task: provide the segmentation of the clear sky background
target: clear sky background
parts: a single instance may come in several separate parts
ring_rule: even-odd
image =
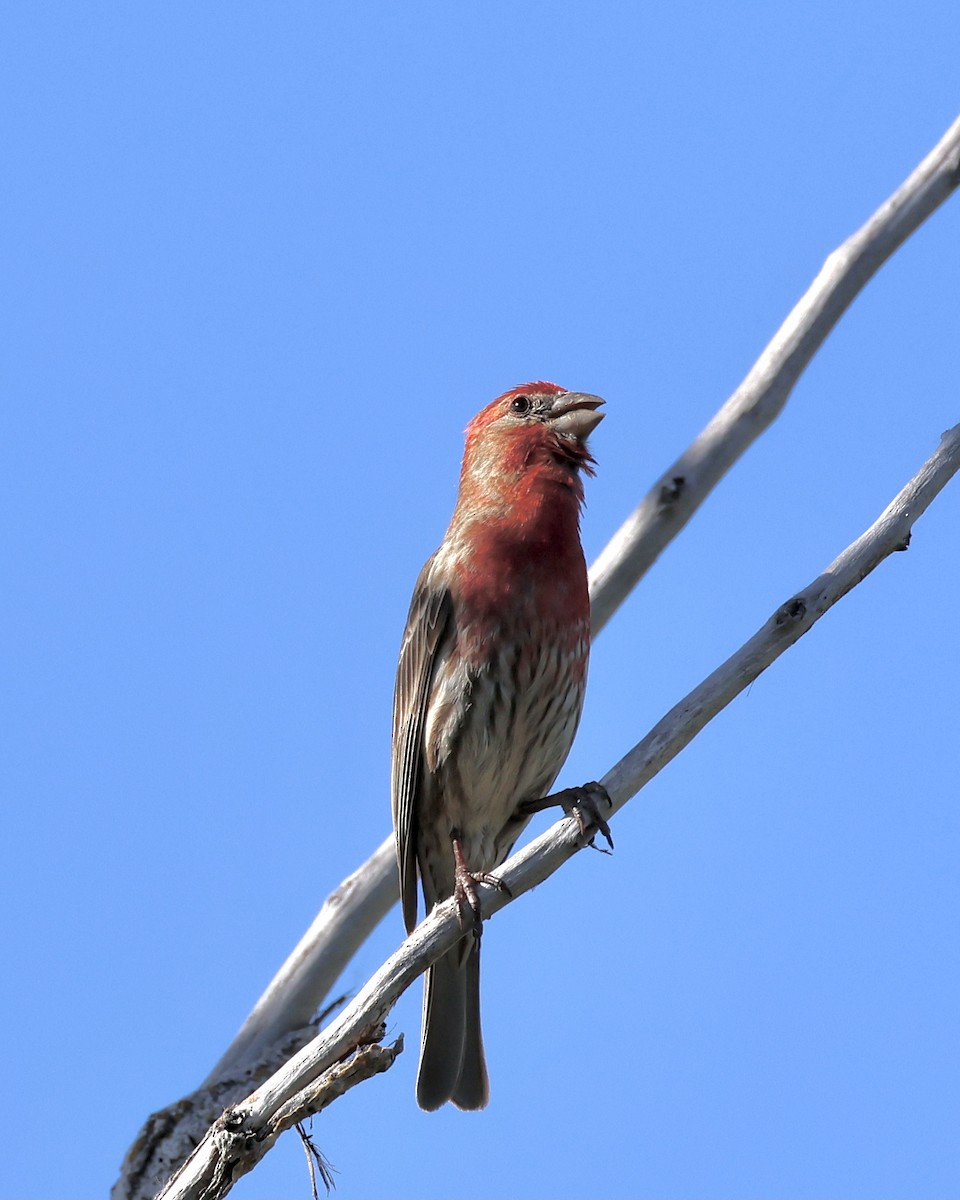
[[[481,405],[512,384],[541,377],[608,398],[582,532],[589,559],[737,384],[830,251],[865,220],[937,141],[957,112],[960,9],[954,1],[710,5],[606,3],[15,3],[2,16],[2,360],[3,920],[4,1200],[103,1196],[144,1117],[198,1085],[325,897],[388,833],[389,713],[397,648],[415,575],[444,532],[454,497],[464,425]],[[909,553],[894,556],[744,694],[616,820],[613,858],[587,853],[490,924],[485,945],[484,1011],[493,1100],[484,1114],[419,1113],[413,1095],[420,998],[415,988],[389,1018],[409,1046],[391,1071],[341,1100],[313,1128],[348,1197],[949,1197],[960,1193],[960,817],[958,813],[960,479],[917,525]],[[561,783],[599,777],[678,700],[866,528],[960,418],[960,198],[954,198],[881,270],[802,378],[783,416],[720,487],[597,641],[583,726]],[[244,1200],[308,1197],[303,1151],[291,1134],[233,1194]],[[396,909],[345,973],[354,991],[402,938]]]

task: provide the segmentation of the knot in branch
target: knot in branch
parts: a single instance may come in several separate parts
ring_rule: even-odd
[[[806,603],[800,596],[796,596],[784,604],[775,614],[775,622],[778,627],[801,620],[806,615],[807,609]]]
[[[661,485],[658,496],[658,502],[661,507],[666,507],[675,504],[683,493],[687,482],[684,476],[676,475]]]

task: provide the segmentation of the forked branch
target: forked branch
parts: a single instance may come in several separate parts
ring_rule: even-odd
[[[822,270],[770,342],[746,378],[685,453],[665,471],[598,558],[590,572],[594,635],[601,630],[634,586],[728,470],[782,410],[796,380],[864,284],[960,183],[960,118],[927,157],[860,230],[829,256]],[[372,856],[329,896],[317,918],[276,975],[235,1038],[198,1091],[150,1118],[128,1153],[113,1193],[114,1200],[144,1200],[154,1194],[151,1180],[165,1177],[209,1126],[211,1116],[275,1068],[314,1034],[313,1016],[347,963],[398,898],[392,838],[385,840]]]
[[[821,616],[893,552],[907,549],[913,525],[960,466],[960,428],[959,424],[942,437],[940,447],[872,525],[810,584],[779,607],[751,639],[669,712],[603,779],[616,812],[670,761],[759,674],[814,625]],[[232,1154],[243,1154],[245,1163],[261,1142],[273,1143],[278,1114],[303,1110],[298,1098],[362,1042],[364,1030],[379,1026],[403,991],[462,936],[454,900],[436,907],[331,1024],[229,1114],[230,1140],[224,1138],[218,1121],[163,1192],[160,1200],[217,1200],[228,1193],[236,1172]],[[582,847],[584,840],[574,819],[565,817],[508,860],[497,872],[508,890],[482,889],[485,915],[492,915],[547,878]]]
[[[865,225],[830,255],[821,272],[781,326],[743,382],[681,457],[665,471],[597,558],[590,571],[593,631],[595,637],[670,541],[678,534],[722,477],[781,412],[797,378],[865,283],[907,238],[960,184],[960,117],[931,152]],[[331,894],[309,930],[284,964],[207,1080],[206,1085],[264,1058],[274,1044],[291,1030],[306,1026],[350,958],[397,899],[393,839],[388,837],[367,861]]]

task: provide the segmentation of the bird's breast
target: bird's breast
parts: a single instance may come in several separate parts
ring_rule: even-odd
[[[559,623],[534,619],[521,624],[482,631],[464,628],[465,644],[454,647],[435,680],[425,734],[428,767],[439,785],[437,792],[451,829],[459,830],[469,866],[475,870],[488,870],[498,864],[521,828],[514,819],[519,805],[547,794],[569,752],[578,725],[583,704],[589,648],[588,621]]]

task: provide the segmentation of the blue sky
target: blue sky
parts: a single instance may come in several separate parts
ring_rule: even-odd
[[[485,401],[516,382],[543,377],[608,398],[582,532],[589,559],[733,389],[826,257],[893,190],[956,117],[960,9],[949,3],[670,4],[54,4],[10,3],[2,19],[3,436],[0,443],[4,557],[2,767],[6,833],[2,1018],[9,1138],[0,1193],[6,1200],[104,1195],[144,1117],[199,1084],[326,895],[388,832],[389,710],[397,648],[413,581],[450,517],[465,423]],[[354,1092],[314,1124],[344,1197],[944,1197],[958,1190],[960,829],[957,807],[959,482],[918,522],[910,551],[887,562],[743,695],[616,820],[616,856],[585,855],[491,923],[485,944],[484,1015],[493,1099],[484,1114],[419,1113],[413,1098],[420,993],[405,996],[390,1019],[409,1047],[389,1073]],[[597,641],[582,731],[560,782],[596,777],[870,523],[957,421],[960,200],[954,199],[871,282],[800,382],[784,416],[726,480]],[[302,1150],[291,1135],[233,1193],[248,1200],[309,1195]],[[402,937],[396,909],[348,969],[342,987],[354,991]]]

